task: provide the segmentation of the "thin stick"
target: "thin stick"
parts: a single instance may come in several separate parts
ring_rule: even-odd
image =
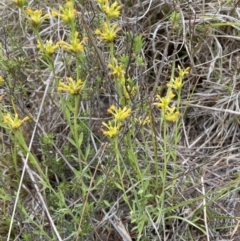
[[[209,234],[207,219],[207,214],[206,201],[205,194],[204,179],[202,175],[201,179],[202,189],[202,193],[204,197],[203,200],[203,205],[204,219],[205,229],[206,231],[207,241],[210,241]]]

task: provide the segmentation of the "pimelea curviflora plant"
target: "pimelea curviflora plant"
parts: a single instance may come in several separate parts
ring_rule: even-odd
[[[154,103],[154,105],[155,105],[162,110],[162,118],[167,121],[173,122],[177,121],[178,117],[180,113],[179,110],[179,106],[181,98],[181,91],[183,84],[183,80],[185,76],[189,74],[190,67],[189,69],[189,67],[184,70],[179,66],[178,65],[179,76],[172,79],[171,80],[167,85],[167,93],[165,97],[161,97],[161,96],[157,94],[156,97],[158,101],[159,102]],[[179,105],[176,107],[170,102],[174,99],[175,95],[173,91],[175,91],[178,97],[177,105]]]
[[[45,225],[40,221],[27,217],[28,222],[32,220],[34,225],[39,228],[41,235],[51,239],[61,240],[65,237],[76,240],[88,240],[95,229],[99,233],[92,220],[99,222],[99,210],[114,210],[115,202],[120,203],[128,213],[127,217],[136,239],[140,241],[145,225],[150,224],[145,214],[145,207],[150,208],[150,216],[157,221],[164,209],[165,198],[164,193],[169,187],[166,183],[167,175],[167,165],[176,152],[168,146],[171,141],[168,131],[169,125],[176,125],[175,131],[179,127],[181,96],[184,77],[189,73],[189,69],[178,68],[178,77],[170,79],[165,96],[157,94],[153,103],[143,91],[144,78],[140,81],[145,65],[142,52],[144,41],[140,34],[122,28],[122,10],[124,6],[117,1],[103,0],[96,0],[93,11],[94,17],[90,22],[81,1],[69,0],[58,6],[55,2],[51,7],[24,1],[12,1],[19,9],[19,13],[23,20],[20,28],[29,38],[30,45],[18,52],[23,53],[31,46],[29,65],[36,80],[32,82],[30,76],[25,79],[29,80],[31,89],[26,88],[29,95],[41,96],[38,103],[30,104],[31,111],[24,109],[23,105],[16,106],[24,112],[1,108],[1,127],[6,129],[15,144],[14,149],[15,157],[14,167],[17,173],[22,174],[18,169],[18,155],[28,156],[23,160],[28,170],[30,164],[37,179],[31,179],[41,207],[46,214],[52,229],[45,231]],[[104,96],[108,96],[108,100],[104,107],[106,117],[96,117],[92,106]],[[155,131],[155,117],[153,113],[156,109],[160,120],[159,134],[163,132],[164,141],[158,143]],[[92,123],[96,120],[102,123],[99,136],[93,132]],[[29,142],[38,144],[36,149],[42,153],[34,153]],[[154,158],[148,158],[148,153],[154,151]],[[18,191],[15,207],[21,198]],[[28,123],[31,127],[30,131],[24,128]],[[159,149],[163,154],[163,158],[158,157]],[[178,140],[177,137],[172,144],[174,148]],[[16,214],[12,213],[12,225]],[[121,239],[126,239],[120,231]],[[7,86],[11,87],[11,78]],[[37,113],[33,111],[34,107],[38,109]],[[6,98],[12,94],[10,90]],[[47,106],[47,111],[42,109]],[[117,192],[117,196],[111,194]],[[25,209],[24,214],[29,212]]]

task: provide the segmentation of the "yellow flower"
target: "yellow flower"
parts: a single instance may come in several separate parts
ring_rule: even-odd
[[[151,121],[149,117],[147,117],[144,119],[140,117],[141,118],[135,118],[134,120],[137,122],[142,126],[143,126],[151,122]]]
[[[179,76],[181,78],[182,78],[186,75],[189,74],[190,68],[190,67],[185,68],[187,69],[181,69],[181,68],[178,64]]]
[[[136,86],[132,86],[132,87],[129,85],[123,87],[123,92],[126,99],[130,99],[130,95],[133,96],[135,96],[136,92],[137,94],[137,90]]]
[[[113,24],[111,27],[109,23],[104,22],[102,27],[100,31],[100,29],[97,29],[95,32],[95,34],[100,35],[100,40],[108,42],[113,42],[116,37],[116,33],[121,30],[117,26],[117,24]]]
[[[75,95],[79,94],[79,93],[83,86],[83,82],[80,78],[79,80],[75,82],[70,76],[68,79],[67,77],[67,79],[69,83],[68,85],[63,82],[60,82],[58,87],[58,91],[65,91],[73,95]]]
[[[74,1],[70,1],[66,2],[66,3],[64,7],[60,6],[59,8],[60,8],[61,13],[58,12],[54,10],[52,10],[52,15],[55,16],[60,16],[61,19],[68,24],[74,23],[73,22],[74,20],[77,12],[75,8],[74,10]]]
[[[106,127],[107,129],[108,130],[103,130],[102,128],[102,131],[105,136],[109,136],[111,138],[115,136],[119,133],[119,129],[121,125],[115,125],[117,124],[112,125],[114,124],[110,121],[109,120],[108,124],[104,122],[102,122],[102,125]]]
[[[165,97],[160,97],[160,95],[156,95],[156,98],[160,101],[155,103],[153,104],[155,105],[159,108],[163,109],[165,111],[166,109],[169,105],[171,101],[175,96],[171,90],[168,95]]]
[[[179,73],[179,77],[175,77],[177,78],[171,80],[171,83],[167,84],[168,89],[169,88],[172,88],[176,90],[180,90],[182,88],[183,84],[183,79],[185,75],[189,74],[190,67],[189,67],[184,70],[180,68],[182,67],[178,66]]]
[[[27,116],[21,120],[18,118],[18,114],[16,113],[15,112],[15,116],[13,119],[12,117],[8,112],[5,116],[4,114],[4,118],[3,123],[8,125],[8,126],[14,130],[19,129],[21,125],[25,122],[31,118]]]
[[[40,50],[40,51],[49,55],[52,55],[55,51],[55,50],[59,48],[59,45],[58,44],[54,45],[53,44],[52,40],[50,40],[52,39],[48,40],[47,39],[46,44],[44,44],[38,40],[37,43],[38,43],[37,46]]]
[[[112,4],[109,7],[109,2],[108,0],[104,1],[104,4],[102,0],[98,1],[100,4],[100,6],[102,10],[106,15],[108,18],[112,18],[119,17],[120,13],[121,7],[116,1]]]
[[[164,115],[166,120],[171,122],[175,122],[178,118],[179,114],[180,114],[178,110],[177,112],[175,107],[169,108],[171,107],[168,107],[165,113],[165,115]]]
[[[102,123],[106,128],[107,126],[107,130],[102,130],[104,135],[111,137],[112,137],[116,136],[119,132],[119,130],[122,125],[122,123],[121,122],[130,116],[131,112],[131,109],[126,107],[122,108],[118,108],[118,110],[113,104],[107,111],[114,116],[114,121],[109,121],[108,124],[104,122]]]
[[[78,37],[79,32],[75,32],[73,36],[71,37],[70,42],[71,43],[68,43],[64,41],[58,41],[57,45],[58,45],[62,46],[65,50],[75,54],[81,52],[85,51],[84,50],[83,42],[84,44],[87,40],[87,38],[83,38],[82,42]]]
[[[108,112],[108,113],[112,114],[117,122],[120,121],[120,122],[129,117],[131,113],[131,109],[126,107],[122,108],[118,108],[118,109],[113,105],[107,110]]]
[[[183,84],[183,78],[177,77],[176,78],[171,80],[171,83],[168,83],[167,86],[168,88],[172,88],[176,90],[178,90],[182,88]]]
[[[29,17],[29,20],[31,24],[34,28],[38,28],[42,23],[45,19],[49,18],[49,14],[42,15],[42,10],[37,10],[33,11],[32,9],[28,8],[25,10]]]
[[[25,7],[23,6],[27,5],[27,0],[13,0],[14,5],[15,4],[20,8]]]
[[[119,66],[118,61],[118,60],[114,58],[112,62],[113,63],[109,63],[108,66],[111,70],[112,71],[112,75],[116,76],[117,78],[121,77],[125,75],[125,71],[123,66],[120,64]]]

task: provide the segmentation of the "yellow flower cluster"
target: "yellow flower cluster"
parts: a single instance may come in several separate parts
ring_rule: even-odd
[[[73,36],[70,37],[70,43],[68,43],[64,41],[61,40],[57,43],[58,45],[63,47],[63,49],[71,53],[76,54],[80,52],[82,52],[84,51],[84,47],[83,45],[87,40],[87,38],[83,38],[82,41],[78,38],[79,33],[76,30],[73,35]]]
[[[52,40],[50,39],[51,40],[47,40],[45,44],[44,44],[38,40],[37,42],[37,46],[40,50],[42,53],[46,53],[48,55],[52,55],[55,51],[55,50],[59,48],[59,44],[56,44],[54,45]]]
[[[108,129],[102,131],[104,135],[109,137],[111,138],[116,136],[119,132],[122,125],[122,123],[125,119],[129,117],[131,113],[131,109],[126,107],[122,108],[117,108],[113,105],[107,110],[108,112],[108,113],[112,114],[114,118],[112,121],[108,121],[108,123],[102,122],[102,125],[106,127]]]
[[[4,115],[3,123],[8,125],[11,129],[16,130],[20,128],[23,123],[30,119],[31,118],[27,116],[21,120],[21,118],[20,120],[17,113],[15,113],[15,117],[14,118],[9,114],[11,113],[6,113],[8,114]]]
[[[70,39],[70,43],[68,43],[62,40],[58,41],[55,45],[53,44],[52,40],[47,40],[45,44],[39,41],[37,46],[43,54],[44,53],[50,55],[52,55],[56,49],[60,46],[65,50],[72,53],[77,54],[75,53],[83,52],[84,48],[83,44],[86,42],[87,38],[83,38],[81,41],[78,36],[80,34],[76,31],[71,34]],[[52,16],[57,17],[55,16],[59,16],[64,22],[69,23],[67,24],[73,23],[77,11],[74,8],[74,1],[67,1],[63,8],[61,5],[60,8],[59,6],[60,12],[53,10],[52,11]],[[48,14],[43,15],[41,10],[37,10],[33,11],[32,9],[28,8],[24,11],[28,14],[28,19],[33,27],[37,28],[41,25],[44,20],[50,17],[50,15]],[[15,0],[16,4],[21,4],[20,0]]]
[[[174,79],[171,80],[169,84],[167,84],[168,89],[169,88],[172,88],[176,90],[180,90],[182,88],[183,84],[183,80],[184,76],[189,74],[190,68],[191,67],[188,67],[184,70],[180,68],[182,67],[178,66],[179,76]]]
[[[151,123],[150,117],[148,116],[145,118],[140,117],[138,118],[134,118],[134,120],[137,124],[138,122],[140,126],[143,126],[147,124]]]
[[[116,37],[117,32],[120,31],[120,28],[117,27],[117,24],[112,24],[112,25],[106,22],[104,22],[101,28],[102,29],[97,29],[95,32],[95,34],[100,36],[100,40],[108,42],[113,42]]]
[[[83,38],[82,42],[78,37],[79,32],[75,32],[73,36],[73,37],[70,38],[70,43],[68,43],[62,40],[59,41],[55,44],[54,45],[51,39],[46,41],[46,42],[44,45],[42,42],[38,41],[37,47],[39,48],[42,53],[46,53],[47,55],[51,55],[60,47],[61,47],[65,50],[71,53],[76,54],[84,51],[84,47],[83,45],[87,40],[87,38]]]
[[[59,92],[64,91],[69,93],[70,94],[74,95],[78,95],[82,89],[83,85],[84,82],[80,79],[76,81],[74,81],[70,76],[68,79],[67,77],[67,82],[68,80],[69,84],[65,84],[65,83],[61,81],[59,84],[58,89]]]
[[[66,2],[66,3],[64,7],[60,6],[60,8],[59,6],[60,12],[53,10],[52,11],[52,15],[55,17],[59,16],[64,22],[71,25],[73,23],[77,12],[75,8],[74,10],[74,1],[70,1]]]
[[[137,92],[137,88],[134,84],[133,86],[128,84],[124,84],[123,87],[123,92],[124,96],[128,101],[130,98],[130,96],[135,96]],[[127,83],[128,82],[130,83],[132,80],[133,79],[128,79]]]
[[[84,51],[84,46],[82,45],[86,42],[87,38],[83,38],[81,41],[79,38],[79,34],[78,32],[73,30],[70,36],[70,43],[64,42],[66,41],[61,40],[57,42],[57,45],[61,46],[63,49],[71,53],[76,54]],[[52,10],[52,16],[56,17],[60,17],[64,22],[72,27],[72,26],[74,22],[77,11],[74,7],[74,1],[72,0],[69,1],[68,0],[64,6],[65,7],[59,6],[60,12],[58,11]]]
[[[107,42],[113,42],[116,37],[117,33],[121,30],[120,29],[115,22],[113,25],[110,21],[112,18],[116,18],[119,17],[120,13],[121,7],[116,1],[112,4],[109,4],[109,0],[95,0],[98,2],[103,13],[105,14],[106,20],[102,25],[100,29],[96,29],[95,34],[100,36],[100,40]]]
[[[40,27],[40,26],[44,20],[49,18],[50,17],[49,14],[45,14],[45,15],[42,14],[42,10],[37,10],[33,11],[33,10],[29,8],[28,7],[25,11],[28,16],[28,19],[33,28],[37,28]]]
[[[131,79],[126,80],[125,77],[125,70],[123,65],[118,63],[118,60],[114,58],[112,62],[108,64],[109,69],[110,67],[111,73],[114,77],[116,82],[117,81],[120,82],[123,89],[123,93],[125,98],[128,99],[130,98],[130,95],[135,95],[137,91],[136,87],[132,85],[131,84]]]
[[[175,96],[175,94],[171,91],[164,97],[159,96],[161,95],[156,95],[156,97],[158,100],[158,102],[156,103],[153,104],[160,108],[164,111],[166,111],[169,106],[171,101]]]
[[[102,10],[109,19],[112,18],[114,18],[119,17],[121,8],[116,1],[112,4],[110,5],[108,0],[97,0],[97,1],[100,5],[101,10]]]
[[[40,51],[44,57],[48,57],[54,54],[55,51],[60,47],[66,51],[71,53],[75,55],[84,51],[84,44],[88,39],[85,37],[81,39],[79,37],[79,33],[72,28],[68,42],[61,40],[54,44],[52,40],[53,39],[47,40],[44,42],[39,38],[37,42],[37,47]],[[76,13],[78,12],[74,8],[74,0],[69,0],[71,1],[67,1],[65,5],[59,7],[59,11],[52,10],[52,16],[56,17],[57,16],[61,18],[65,22],[71,26],[74,22]],[[71,78],[67,78],[68,83],[60,82],[58,87],[58,91],[65,91],[73,95],[78,95],[81,90],[83,86],[83,81],[80,79],[75,81]],[[41,25],[44,20],[51,16],[48,14],[43,15],[41,10],[36,10],[34,11],[28,7],[25,11],[28,19],[32,26],[36,29]],[[24,1],[14,0],[14,3],[20,5],[24,3]]]
[[[118,60],[114,58],[112,62],[113,63],[109,63],[108,66],[111,70],[113,72],[111,73],[114,77],[119,78],[124,78],[125,72],[123,65],[118,63]]]
[[[168,91],[165,97],[161,97],[160,95],[156,95],[158,102],[154,103],[158,108],[162,109],[164,117],[166,121],[174,122],[177,121],[178,117],[180,113],[179,112],[176,108],[175,106],[171,106],[171,101],[175,96],[175,95],[172,90],[173,89],[177,91],[180,91],[183,85],[183,79],[185,75],[189,74],[190,68],[183,69],[182,70],[180,66],[178,66],[179,76],[173,79],[171,79],[170,83],[167,84],[168,90]]]
[[[115,122],[121,122],[128,117],[129,117],[129,116],[131,113],[131,109],[126,107],[122,108],[118,108],[118,110],[113,104],[107,111],[114,116]]]

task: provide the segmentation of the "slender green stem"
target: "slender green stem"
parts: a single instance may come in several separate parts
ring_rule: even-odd
[[[74,137],[75,141],[77,144],[77,149],[78,157],[79,167],[81,171],[82,169],[82,157],[83,157],[81,149],[81,143],[79,143],[79,131],[78,116],[79,108],[80,96],[76,96],[75,98],[74,115]]]
[[[18,176],[19,174],[19,172],[17,164],[17,148],[18,144],[17,143],[17,138],[16,140],[15,135],[12,135],[11,138],[12,139],[14,144],[13,151],[13,160],[15,172],[17,173]]]
[[[168,143],[168,139],[167,126],[167,122],[165,119],[163,122],[164,131],[163,129],[164,133],[163,134],[164,141],[163,148],[163,162],[164,160],[163,167],[163,178],[162,182],[163,188],[163,192],[164,192],[166,180],[167,172],[168,156],[168,148],[167,150]]]
[[[126,202],[129,206],[130,208],[130,205],[128,201],[128,197],[127,197],[125,188],[123,180],[124,178],[125,171],[123,169],[122,171],[121,162],[122,160],[121,155],[119,151],[119,147],[118,138],[117,136],[114,140],[114,148],[116,156],[117,166],[117,170],[120,180],[121,187],[123,192],[123,197]]]
[[[118,138],[116,138],[118,137],[114,138],[114,147],[116,156],[117,166],[117,171],[121,180],[122,183],[122,179],[121,168],[120,157],[118,145]]]

